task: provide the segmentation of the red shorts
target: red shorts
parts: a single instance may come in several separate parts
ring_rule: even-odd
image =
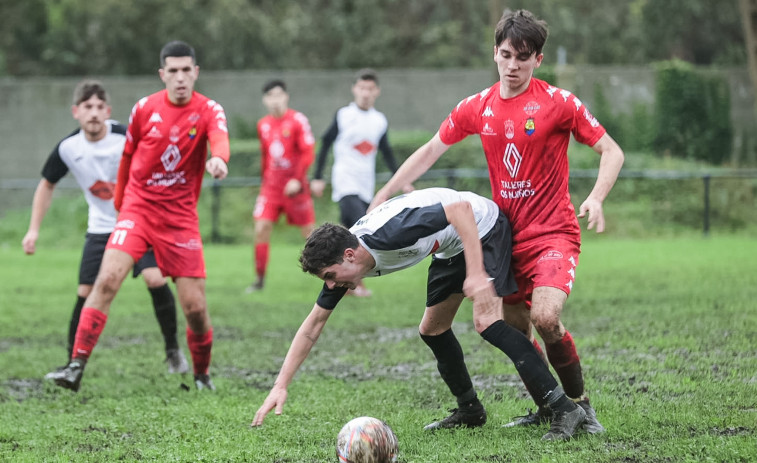
[[[259,194],[256,200],[253,216],[255,220],[267,220],[276,222],[282,213],[286,214],[288,225],[303,226],[315,224],[315,215],[314,204],[309,192],[305,191],[291,197],[284,195],[267,195],[263,193]]]
[[[575,278],[575,269],[578,264],[578,258],[580,251],[580,242],[564,238],[551,238],[535,242],[531,242],[513,246],[512,267],[518,286],[518,292],[504,297],[503,302],[512,305],[525,301],[529,306],[534,287],[555,287],[570,295]]]
[[[116,225],[105,249],[116,249],[130,254],[136,263],[150,246],[153,249],[158,267],[165,276],[175,277],[183,277],[206,278],[206,274],[201,237],[196,223],[192,226],[179,227],[162,217],[155,217],[151,219],[149,214],[133,211],[120,212]]]

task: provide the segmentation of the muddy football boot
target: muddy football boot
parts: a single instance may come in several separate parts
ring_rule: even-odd
[[[552,411],[548,406],[540,407],[535,414],[529,407],[527,415],[516,417],[510,422],[502,426],[505,427],[528,426],[545,424],[552,421],[553,415]]]
[[[586,418],[584,422],[581,427],[582,430],[590,434],[596,434],[605,432],[605,429],[602,425],[597,419],[595,410],[592,407],[589,402],[589,399],[585,399],[577,402],[577,404],[584,410],[586,414]]]
[[[168,366],[168,373],[173,374],[178,373],[183,374],[189,371],[188,363],[181,349],[178,348],[174,349],[166,349],[166,357],[165,361]]]
[[[83,376],[84,362],[74,359],[66,367],[58,371],[52,372],[45,376],[45,378],[53,380],[58,386],[72,390],[76,392],[79,390],[82,376]]]
[[[582,407],[575,405],[572,411],[555,411],[553,417],[549,432],[542,437],[542,440],[567,440],[571,438],[575,432],[584,422],[586,418],[586,413]]]
[[[198,391],[205,390],[211,391],[215,391],[216,389],[213,383],[208,374],[194,374],[195,384]]]
[[[450,410],[451,415],[439,421],[436,421],[424,427],[424,430],[431,431],[439,429],[448,429],[460,427],[465,427],[470,428],[483,426],[486,422],[487,416],[484,406],[479,402],[478,403]]]

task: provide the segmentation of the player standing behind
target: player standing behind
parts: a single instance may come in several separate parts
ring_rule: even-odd
[[[426,308],[419,327],[419,334],[435,355],[439,373],[459,404],[450,416],[425,426],[426,430],[483,426],[487,419],[485,408],[478,398],[465,363],[463,351],[452,329],[453,320],[465,295],[473,301],[473,324],[481,337],[510,357],[537,404],[555,409],[555,418],[544,440],[568,440],[585,419],[585,411],[568,399],[528,338],[502,320],[502,297],[517,290],[510,266],[510,228],[507,219],[494,202],[470,192],[459,192],[444,188],[429,188],[398,197],[384,203],[361,219],[350,230],[330,223],[317,228],[308,239],[300,259],[302,269],[325,281],[316,304],[297,332],[271,391],[255,415],[252,426],[261,425],[267,413],[274,409],[276,414],[281,414],[288,394],[287,387],[317,340],[333,310],[345,293],[365,277],[378,277],[416,265],[433,255],[428,271]]]
[[[340,221],[347,229],[364,215],[375,191],[376,154],[380,150],[387,166],[394,173],[397,169],[397,164],[388,139],[388,121],[384,114],[375,109],[374,105],[380,93],[378,77],[374,70],[366,68],[359,70],[356,74],[352,89],[354,101],[338,110],[332,123],[323,136],[317,160],[314,178],[311,182],[311,190],[316,197],[321,197],[326,185],[322,179],[327,156],[332,144],[334,148],[334,159],[331,178],[332,188],[332,200],[340,205]],[[361,282],[350,294],[361,297],[370,296],[371,292]],[[411,191],[413,187],[407,187],[405,191]]]
[[[128,272],[151,246],[161,271],[174,279],[180,303],[187,321],[187,341],[193,363],[195,383],[198,389],[215,389],[208,373],[213,335],[205,295],[205,263],[196,207],[205,169],[215,178],[222,179],[228,174],[229,140],[225,113],[218,103],[193,90],[199,72],[193,48],[184,42],[172,41],[161,49],[159,75],[167,88],[140,100],[133,108],[127,133],[127,140],[118,173],[115,195],[115,207],[120,211],[116,226],[107,245],[101,268],[91,293],[85,302],[76,336],[71,360],[67,367],[52,377],[59,386],[78,391],[85,366],[106,323],[110,306]],[[207,160],[209,142],[212,156]]]
[[[307,238],[314,228],[315,220],[315,212],[307,178],[307,171],[314,159],[314,139],[308,120],[304,114],[289,108],[289,97],[283,80],[271,80],[263,86],[263,103],[269,114],[259,120],[257,124],[257,129],[261,150],[261,171],[262,181],[261,190],[256,200],[253,216],[255,221],[255,239],[254,256],[256,280],[246,291],[251,292],[263,289],[266,270],[269,258],[270,239],[274,224],[282,213],[286,214],[288,224],[300,227],[303,238]]]
[[[496,27],[494,53],[500,79],[496,84],[461,101],[442,124],[435,136],[408,158],[395,175],[375,196],[373,206],[385,200],[403,185],[420,177],[453,144],[472,134],[479,135],[487,159],[493,198],[511,222],[513,233],[513,266],[519,289],[517,295],[505,297],[505,321],[531,336],[531,321],[544,341],[549,361],[559,377],[566,393],[588,412],[584,429],[591,433],[604,431],[585,393],[581,365],[573,339],[561,322],[561,313],[573,285],[580,247],[580,229],[569,194],[569,167],[567,151],[571,133],[580,142],[592,147],[601,157],[595,186],[579,209],[579,218],[588,215],[588,229],[604,232],[602,204],[615,182],[624,160],[623,151],[576,96],[532,76],[543,60],[542,49],[548,35],[547,24],[525,10],[513,12],[506,10]],[[553,415],[548,408],[541,407],[538,412],[515,421],[510,425],[529,425],[549,421]]]
[[[93,80],[83,80],[75,88],[73,96],[72,115],[78,122],[80,127],[60,141],[49,156],[42,170],[42,176],[34,195],[29,228],[22,241],[23,250],[30,255],[34,254],[41,224],[51,204],[54,190],[58,181],[70,171],[81,188],[88,205],[88,224],[79,272],[79,285],[77,289],[77,300],[70,321],[68,333],[68,359],[70,359],[82,308],[98,273],[107,241],[116,223],[116,212],[113,205],[113,195],[118,168],[126,138],[126,127],[110,119],[111,111],[108,94],[101,82]],[[148,252],[134,267],[133,277],[141,274],[151,295],[155,314],[160,326],[165,345],[166,359],[170,373],[186,373],[188,369],[187,361],[178,345],[175,300],[166,280],[158,269],[153,252]]]

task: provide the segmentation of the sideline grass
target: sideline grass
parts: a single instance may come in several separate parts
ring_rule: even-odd
[[[294,332],[311,307],[321,284],[297,269],[298,244],[274,241],[270,274],[265,292],[249,296],[242,293],[251,278],[250,246],[210,246],[206,249],[209,303],[216,334],[212,367],[217,393],[183,392],[178,385],[191,379],[168,375],[162,362],[162,341],[143,282],[127,281],[114,304],[111,317],[90,362],[78,395],[42,382],[42,375],[63,361],[65,330],[74,301],[79,249],[40,249],[35,257],[24,256],[19,248],[0,248],[0,303],[3,322],[0,326],[0,461],[179,461],[318,462],[335,461],[334,444],[339,428],[351,418],[367,414],[387,420],[400,438],[400,462],[598,462],[757,461],[757,319],[754,257],[757,253],[756,240],[719,236],[706,239],[627,241],[593,237],[584,244],[576,285],[563,318],[577,341],[592,402],[608,432],[601,436],[581,436],[567,443],[543,443],[539,439],[546,429],[504,429],[500,426],[532,406],[508,360],[474,333],[469,304],[462,306],[455,325],[477,387],[489,413],[489,422],[482,429],[426,434],[421,429],[424,424],[443,415],[455,404],[436,372],[433,358],[416,333],[424,302],[425,265],[367,282],[375,295],[369,300],[345,299],[336,310],[314,350],[293,382],[283,416],[270,415],[261,429],[247,427],[270,387]]]

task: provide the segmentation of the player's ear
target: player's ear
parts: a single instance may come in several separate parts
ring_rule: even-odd
[[[74,119],[77,119],[78,117],[78,106],[76,105],[72,105],[71,108],[71,112]]]

